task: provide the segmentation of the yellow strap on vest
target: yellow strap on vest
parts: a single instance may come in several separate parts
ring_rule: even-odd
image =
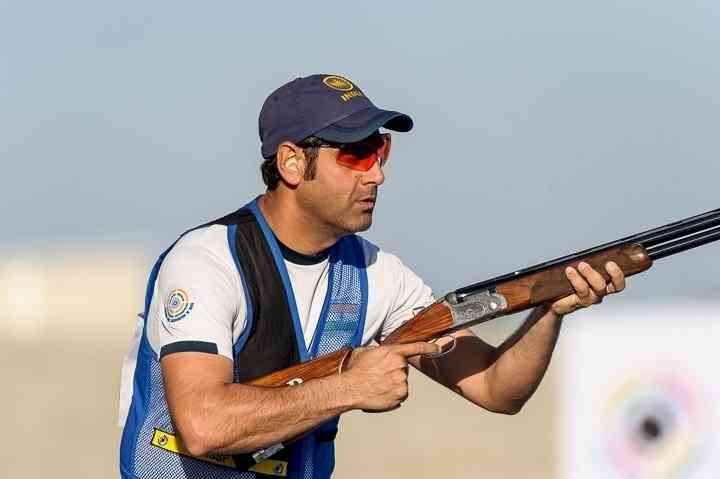
[[[166,451],[193,458],[193,459],[235,469],[236,465],[232,456],[219,454],[209,454],[202,456],[192,456],[187,450],[178,436],[156,428],[151,439],[151,444]],[[266,475],[286,477],[288,462],[268,459],[249,468],[248,471],[254,472]]]

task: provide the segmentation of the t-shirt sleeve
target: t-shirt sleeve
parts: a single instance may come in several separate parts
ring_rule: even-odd
[[[430,304],[435,300],[431,288],[396,256],[382,251],[379,258],[387,262],[388,273],[393,280],[391,284],[394,295],[392,299],[389,313],[380,330],[378,339],[382,341],[397,328],[413,317],[414,313]]]
[[[159,273],[156,293],[160,302],[157,309],[159,349],[160,358],[170,353],[190,351],[220,354],[232,359],[233,324],[238,312],[238,294],[234,276],[236,272],[228,267],[225,261],[209,249],[196,245],[186,246],[177,245],[168,255],[164,261]]]

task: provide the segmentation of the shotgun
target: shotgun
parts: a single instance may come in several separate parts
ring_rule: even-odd
[[[650,268],[656,260],[712,242],[720,239],[720,208],[711,211],[569,255],[552,260],[491,279],[460,288],[447,294],[415,314],[412,318],[388,336],[382,344],[393,344],[426,341],[502,316],[522,311],[574,293],[574,289],[565,275],[565,267],[576,267],[580,261],[588,263],[608,281],[609,277],[603,266],[610,261],[615,262],[627,276],[635,275]],[[300,384],[306,381],[342,372],[352,354],[352,348],[346,347],[333,353],[254,379],[246,384],[255,386],[274,387]],[[285,446],[278,444],[252,454],[253,459],[260,463]]]

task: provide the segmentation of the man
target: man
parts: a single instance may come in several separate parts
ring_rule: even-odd
[[[381,412],[396,408],[408,397],[407,370],[408,363],[487,410],[508,414],[516,414],[534,392],[547,367],[565,314],[601,301],[602,296],[624,289],[624,275],[614,263],[606,265],[611,284],[586,264],[565,272],[577,293],[534,310],[522,327],[499,347],[492,347],[467,330],[454,333],[449,351],[440,351],[441,344],[418,343],[367,348],[373,340],[382,340],[421,308],[433,302],[431,290],[396,257],[354,234],[369,229],[391,146],[390,136],[379,129],[407,132],[413,121],[405,114],[379,109],[350,80],[334,75],[312,75],[283,85],[265,100],[259,119],[265,193],[236,212],[183,234],[157,261],[148,283],[144,319],[136,350],[132,396],[121,445],[121,471],[123,478],[242,478],[261,477],[326,478],[332,474],[337,416],[354,409]],[[346,371],[288,387],[266,388],[242,384],[263,375],[349,346],[356,347]],[[249,454],[306,434],[258,465]]]

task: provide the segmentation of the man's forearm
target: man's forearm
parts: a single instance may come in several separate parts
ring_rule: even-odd
[[[164,383],[169,411],[186,448],[193,455],[203,455],[212,452],[227,454],[249,452],[296,437],[330,419],[352,409],[379,411],[392,410],[407,398],[407,358],[423,354],[438,354],[437,346],[422,342],[355,349],[343,373],[306,381],[296,386],[261,387],[232,383],[232,362],[226,357],[196,352],[179,352],[167,355],[162,360]]]
[[[439,341],[444,345],[451,345],[447,351],[438,357],[429,357],[414,361],[414,365],[435,380],[461,394],[467,399],[490,411],[510,414],[518,412],[536,390],[546,371],[559,335],[564,315],[601,302],[605,295],[622,291],[626,287],[623,271],[614,263],[610,262],[605,265],[605,270],[612,280],[608,284],[603,276],[589,265],[581,262],[577,269],[569,267],[564,272],[576,292],[535,309],[519,329],[497,348],[479,338],[469,330],[462,330],[452,334],[454,341],[444,338]]]
[[[314,380],[295,386],[275,388],[258,387],[239,384],[222,384],[201,392],[202,399],[195,402],[198,409],[191,414],[193,424],[180,431],[191,453],[200,455],[212,452],[227,454],[250,452],[297,436],[322,423],[351,409],[353,402],[353,392],[348,383],[339,375]]]
[[[531,313],[521,327],[497,348],[497,359],[490,368],[487,375],[488,387],[493,400],[504,405],[511,412],[517,412],[532,395],[541,381],[548,367],[561,328],[562,318],[546,307],[538,307]]]

